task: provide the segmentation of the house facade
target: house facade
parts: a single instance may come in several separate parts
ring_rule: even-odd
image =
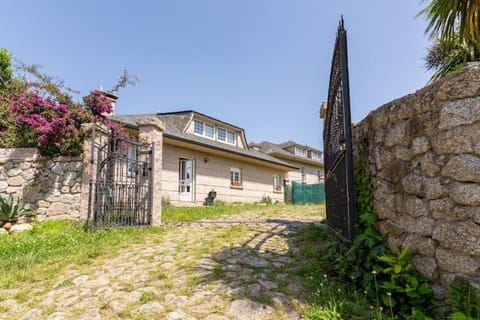
[[[250,148],[258,151],[287,163],[298,168],[298,169],[287,172],[285,176],[285,183],[295,182],[309,184],[324,183],[324,175],[323,152],[317,149],[291,141],[278,144],[266,141],[258,143],[250,143]]]
[[[141,115],[122,115],[112,116],[112,119],[122,123],[127,126],[135,126],[139,119],[146,117],[156,117],[164,123],[162,154],[162,171],[161,188],[164,202],[177,206],[188,206],[203,205],[211,191],[216,193],[216,199],[229,203],[251,203],[260,201],[265,197],[270,197],[273,201],[284,202],[283,183],[288,176],[289,172],[298,170],[297,166],[264,153],[250,148],[246,141],[244,130],[239,127],[197,112],[190,110],[186,111]]]

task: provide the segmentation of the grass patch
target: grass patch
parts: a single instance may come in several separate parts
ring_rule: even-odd
[[[267,207],[253,204],[245,204],[232,206],[230,205],[222,205],[207,206],[201,207],[167,207],[162,210],[162,215],[163,221],[167,222],[171,222],[192,221],[204,219],[215,219],[226,216],[238,213],[247,211],[260,210],[265,210]]]
[[[304,217],[312,217],[325,216],[325,208],[324,204],[316,205],[295,206],[282,204],[270,205],[248,204],[231,205],[219,204],[220,205],[197,207],[165,207],[162,211],[162,218],[164,222],[172,222],[193,221],[205,219],[217,219],[241,213],[246,214],[255,212],[258,216],[258,218],[267,218],[272,217],[288,219],[292,215],[292,211],[296,211],[301,210]]]
[[[334,245],[339,241],[327,228],[319,228],[312,225],[304,230],[296,240],[297,244],[302,250],[301,255],[303,259],[302,267],[297,272],[305,279],[303,285],[309,293],[308,300],[309,307],[304,312],[308,320],[333,319],[374,319],[378,311],[378,306],[373,302],[369,301],[364,292],[360,292],[353,290],[351,284],[343,281],[335,277],[331,272],[331,266],[328,265],[324,256],[332,256],[344,253],[338,251],[338,246]]]
[[[92,263],[93,259],[105,255],[113,255],[118,249],[134,243],[142,243],[147,238],[162,236],[163,228],[125,228],[92,232],[86,232],[81,223],[62,220],[53,220],[34,224],[34,230],[14,236],[6,236],[0,237],[0,268],[2,272],[0,276],[0,287],[17,287],[20,282],[29,282],[41,281],[55,278],[64,267],[69,264],[87,264]]]
[[[144,304],[148,302],[153,301],[158,299],[158,296],[154,293],[150,291],[147,291],[143,292],[139,300],[140,300],[140,302]]]

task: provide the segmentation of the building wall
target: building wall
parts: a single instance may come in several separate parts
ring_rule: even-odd
[[[291,171],[287,173],[285,179],[290,181],[300,182],[304,182],[308,184],[312,184],[323,183],[324,181],[323,177],[324,173],[323,167],[318,167],[304,164],[297,162],[282,160],[296,166],[305,168],[305,181],[302,181],[302,173],[301,168],[295,171]],[[320,170],[321,179],[319,182],[318,174],[318,170]]]
[[[470,67],[464,70],[454,73],[412,94],[389,103],[372,112],[361,122],[354,127],[354,146],[361,146],[368,158],[374,186],[374,210],[380,218],[378,229],[387,236],[389,245],[408,247],[415,251],[413,262],[420,272],[434,280],[436,293],[440,298],[456,276],[466,277],[480,285],[480,176],[480,67]]]
[[[273,201],[283,202],[283,187],[281,192],[274,192],[273,187],[273,176],[276,175],[280,176],[280,182],[284,177],[284,172],[270,168],[258,166],[214,155],[191,150],[167,144],[164,144],[163,155],[162,187],[164,198],[169,200],[174,205],[202,205],[209,193],[213,188],[217,193],[216,200],[220,200],[228,203],[236,202],[249,203],[258,202],[265,196],[270,196]],[[179,158],[193,159],[195,168],[194,197],[194,202],[180,202],[178,189],[179,181]],[[241,190],[230,187],[230,167],[240,168],[242,172],[242,177],[243,189]],[[208,157],[208,162],[203,161]]]
[[[82,182],[82,158],[65,157],[51,158],[40,157],[37,149],[31,148],[9,148],[0,150],[0,195],[6,197],[11,194],[15,200],[22,199],[26,207],[32,209],[37,213],[40,220],[51,218],[65,218],[78,219],[80,215],[80,197]]]

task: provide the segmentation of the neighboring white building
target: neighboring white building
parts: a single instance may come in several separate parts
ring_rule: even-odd
[[[270,142],[265,141],[258,143],[249,143],[250,148],[254,149],[276,158],[298,168],[297,170],[289,171],[285,176],[286,183],[295,182],[310,184],[324,183],[324,175],[323,152],[317,149],[291,141],[283,143],[277,144]]]

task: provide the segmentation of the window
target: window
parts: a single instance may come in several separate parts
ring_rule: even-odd
[[[230,170],[230,174],[231,186],[235,186],[240,187],[242,186],[242,180],[241,169],[237,168],[231,168]]]
[[[235,136],[236,136],[234,132],[228,131],[227,132],[227,143],[232,144],[236,144],[235,141]]]
[[[218,141],[234,145],[236,145],[236,133],[232,131],[227,130],[223,128],[215,127],[215,125],[207,123],[198,120],[194,120],[194,133],[211,139],[215,139]]]
[[[318,152],[316,152],[312,151],[311,154],[311,158],[314,160],[321,160],[321,154]]]
[[[318,183],[321,183],[323,179],[323,174],[321,169],[318,169],[317,171]]]
[[[302,183],[306,183],[306,169],[305,167],[301,167],[301,173],[302,179]]]
[[[303,157],[307,156],[306,155],[305,149],[297,147],[295,147],[295,155]]]
[[[214,126],[209,124],[205,124],[205,136],[209,138],[214,139],[215,135],[215,128]]]
[[[196,120],[195,119],[194,126],[194,131],[196,134],[203,135],[204,126],[203,122]]]
[[[273,187],[274,191],[281,191],[280,178],[278,175],[274,175],[273,178]]]
[[[226,130],[222,128],[217,128],[217,140],[222,142],[226,142]]]
[[[127,158],[128,168],[128,172],[133,175],[136,174],[137,169],[138,165],[137,160],[137,149],[134,147],[129,147],[127,150]]]

